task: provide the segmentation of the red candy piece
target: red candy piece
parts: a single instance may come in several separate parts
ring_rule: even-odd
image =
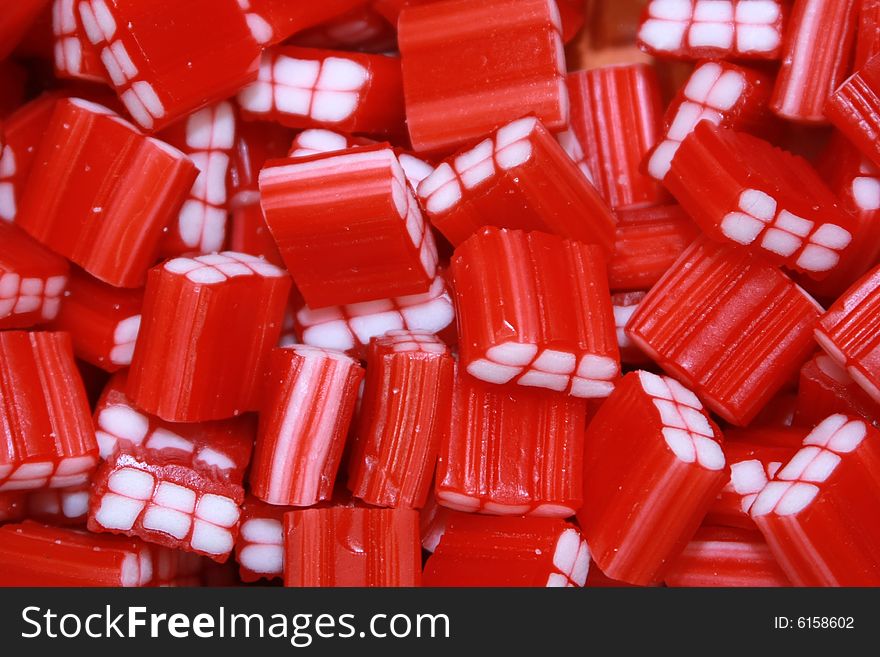
[[[776,114],[791,121],[820,124],[827,122],[822,108],[831,94],[846,78],[852,58],[859,4],[859,0],[838,0],[832,3],[825,0],[797,0],[787,23],[782,61],[770,105]]]
[[[283,576],[284,546],[283,516],[292,509],[288,507],[271,505],[249,496],[243,504],[240,529],[235,548],[235,558],[238,564],[241,579],[246,582],[254,582],[264,579],[272,580]]]
[[[76,356],[106,371],[111,372],[130,365],[141,320],[141,309],[143,302],[143,290],[116,288],[101,282],[75,268],[66,289],[60,311],[52,326],[53,330],[65,331],[70,334]]]
[[[176,0],[78,0],[77,9],[85,32],[92,46],[97,52],[120,99],[137,124],[147,131],[159,130],[191,112],[224,99],[256,78],[260,49],[236,0],[189,0],[183,3]]]
[[[334,306],[316,309],[304,306],[295,313],[296,330],[304,344],[363,355],[371,339],[393,330],[424,331],[431,333],[440,333],[453,323],[455,315],[452,299],[448,290],[448,286],[442,274],[438,274],[426,293],[340,306]]]
[[[617,291],[647,289],[654,285],[699,234],[699,230],[687,214],[678,205],[662,205],[618,211],[614,254],[610,258],[608,265],[609,286]]]
[[[804,159],[778,149],[755,137],[701,122],[683,142],[677,152],[664,182],[683,208],[709,237],[718,241],[744,245],[773,263],[783,265],[818,279],[826,276],[838,263],[852,240],[853,220],[843,209],[838,200]]]
[[[632,365],[643,365],[651,362],[649,358],[636,347],[625,331],[625,327],[631,317],[635,312],[640,302],[646,295],[645,290],[612,294],[611,298],[615,323],[615,331],[620,352],[621,362]]]
[[[356,7],[345,13],[296,35],[291,41],[295,45],[318,48],[325,48],[374,53],[389,53],[397,50],[395,28],[387,20],[367,3]]]
[[[190,466],[199,469],[213,469],[237,483],[242,483],[244,473],[249,464],[256,432],[256,424],[252,416],[246,415],[227,420],[187,424],[166,422],[153,416],[147,415],[135,408],[125,393],[128,374],[123,372],[114,376],[106,386],[96,406],[94,416],[96,435],[101,457],[108,460],[118,448],[142,447],[152,450],[172,450],[182,458],[187,459]]]
[[[25,36],[27,32],[47,4],[48,0],[16,0],[10,3],[5,3],[2,14],[0,14],[0,60],[6,59]]]
[[[645,10],[639,27],[638,46],[654,56],[687,59],[719,58],[734,59],[778,59],[781,52],[786,5],[779,0],[650,0]]]
[[[880,423],[880,403],[872,399],[856,382],[845,369],[836,363],[829,355],[817,354],[801,368],[797,397],[795,421],[800,425],[813,426],[831,414],[840,413],[860,416],[876,425]]]
[[[619,374],[619,356],[603,255],[598,247],[541,233],[485,228],[457,248],[451,264],[460,338],[460,364],[474,377],[497,384],[514,382],[522,386],[547,388],[579,397],[602,398],[610,393]]]
[[[40,490],[29,493],[26,502],[28,518],[56,525],[85,525],[88,513],[90,486],[86,484],[72,488]]]
[[[421,585],[421,562],[419,544],[419,517],[417,511],[409,509],[386,509],[334,507],[292,511],[284,515],[284,585],[290,587],[411,587]]]
[[[533,114],[550,130],[565,129],[569,118],[569,101],[565,83],[566,66],[562,43],[562,28],[557,4],[552,0],[486,0],[476,3],[465,0],[447,0],[419,6],[407,6],[401,13],[398,25],[398,39],[402,59],[407,121],[412,144],[416,152],[448,152],[467,145],[528,112]]]
[[[758,494],[783,464],[787,463],[799,448],[807,431],[797,428],[773,427],[727,431],[723,448],[730,471],[730,478],[707,514],[706,520],[708,524],[755,530],[755,525],[748,512]]]
[[[644,585],[661,580],[665,569],[690,540],[727,477],[724,454],[719,444],[720,435],[695,395],[673,379],[638,370],[625,376],[591,421],[585,434],[583,505],[577,515],[580,526],[590,546],[593,558],[607,576],[629,583]]]
[[[313,308],[425,293],[436,273],[437,255],[434,239],[423,218],[394,152],[384,144],[271,163],[260,174],[261,201],[267,222],[284,260],[307,304]]]
[[[877,329],[877,321],[880,304],[880,265],[863,276],[824,313],[815,331],[816,341],[840,367],[844,368],[855,381],[875,402],[880,403],[880,333]]]
[[[0,333],[0,472],[0,492],[77,486],[87,482],[97,463],[98,452],[84,388],[74,362],[69,337],[63,333],[7,331]]]
[[[233,548],[238,531],[240,508],[244,495],[242,487],[216,469],[193,466],[191,456],[177,449],[152,450],[123,444],[99,467],[94,477],[87,529],[94,532],[110,532],[139,537],[151,543],[201,554],[222,563],[227,559]]]
[[[591,180],[612,209],[654,205],[665,199],[666,195],[658,184],[640,172],[641,161],[657,142],[660,135],[660,120],[662,112],[660,87],[654,67],[643,64],[609,66],[570,73],[566,79],[571,102],[571,122],[567,139],[560,134],[560,142],[569,144],[568,152],[590,175]]]
[[[460,372],[455,382],[451,431],[441,444],[437,469],[435,496],[440,505],[456,510],[498,515],[524,515],[570,517],[582,504],[583,429],[586,417],[586,402],[547,391],[500,387],[482,382]]]
[[[834,126],[866,156],[876,165],[880,167],[880,147],[877,142],[880,137],[880,55],[875,55],[851,77],[842,84],[831,94],[825,107],[825,113]]]
[[[0,151],[0,216],[0,220],[11,222],[15,219],[23,190],[34,160],[36,150],[50,121],[58,98],[56,94],[49,93],[43,95],[19,108],[7,119],[3,129],[6,144]]]
[[[396,135],[402,132],[404,118],[403,95],[399,60],[395,57],[318,49],[283,46],[266,51],[263,55],[258,80],[244,88],[237,97],[245,118],[271,120],[293,128],[324,127],[348,133],[364,133],[383,136]]]
[[[52,0],[52,31],[54,39],[54,70],[57,77],[103,83],[110,83],[99,54],[89,43],[76,10],[77,0]]]
[[[292,2],[288,0],[238,0],[238,4],[245,13],[247,23],[255,40],[261,45],[267,46],[282,42],[290,36],[303,30],[333,18],[363,3],[364,0],[323,0],[319,3],[307,2]]]
[[[0,529],[0,587],[137,587],[146,585],[152,580],[153,564],[151,552],[147,545],[136,539],[111,536],[103,536],[72,529],[53,527],[29,521],[16,525],[6,525]]]
[[[0,329],[23,328],[48,322],[57,316],[63,293],[68,284],[68,265],[63,259],[44,249],[41,245],[15,226],[0,221]]]
[[[372,141],[362,138],[354,138],[339,132],[320,128],[311,128],[298,133],[292,142],[287,156],[291,158],[306,157],[323,153],[343,151],[365,143],[373,143]]]
[[[363,397],[359,412],[359,424],[349,460],[348,487],[354,496],[369,504],[388,507],[421,508],[425,504],[432,482],[440,444],[449,431],[455,363],[447,346],[435,336],[425,332],[391,331],[371,341]]]
[[[151,270],[146,288],[141,322],[128,383],[128,394],[137,406],[168,421],[189,422],[228,418],[257,407],[260,394],[258,388],[266,358],[278,340],[290,283],[283,270],[253,256],[232,252],[171,260]]]
[[[683,140],[691,133],[700,121],[708,121],[716,125],[752,133],[766,133],[770,117],[769,106],[772,79],[764,73],[757,70],[722,61],[699,62],[693,72],[667,109],[664,119],[663,133],[656,146],[645,159],[645,167],[649,175],[661,181],[666,177],[674,157]]]
[[[674,587],[789,587],[791,583],[780,568],[763,538],[758,532],[726,527],[702,526],[681,554],[667,570],[664,580],[667,586]]]
[[[803,447],[761,491],[751,508],[751,514],[785,573],[795,586],[877,586],[880,582],[880,527],[875,523],[864,521],[874,512],[880,499],[880,432],[861,421],[834,414],[817,426],[804,440]]]
[[[811,331],[821,311],[817,304],[780,271],[745,251],[721,246],[701,238],[689,248],[650,291],[628,323],[625,330],[635,344],[663,368],[692,388],[711,409],[733,424],[744,425],[750,422],[767,402],[792,378],[814,348]]]
[[[200,173],[181,209],[176,222],[172,222],[169,233],[165,238],[162,251],[167,255],[178,255],[184,253],[209,253],[221,250],[225,242],[227,213],[227,191],[226,184],[231,152],[235,145],[236,129],[235,110],[230,102],[225,101],[190,114],[187,119],[164,131],[160,136],[170,144],[178,148],[192,160]]]
[[[590,550],[576,527],[560,519],[540,518],[485,518],[457,516],[444,533],[437,548],[425,565],[423,585],[433,587],[582,587],[586,583],[590,562]]]
[[[418,185],[418,195],[431,223],[456,247],[485,225],[528,230],[539,230],[599,245],[610,255],[613,243],[614,217],[597,191],[572,162],[554,138],[539,121],[533,118],[523,118],[507,125],[473,148],[459,153],[443,162]]]
[[[79,99],[64,99],[59,101],[36,154],[15,222],[48,247],[73,261],[94,276],[112,285],[123,287],[137,287],[143,284],[147,268],[154,262],[163,228],[176,213],[196,175],[196,168],[182,153],[162,142],[142,135],[137,129],[102,106]]]
[[[331,497],[346,437],[364,370],[351,358],[339,352],[298,345],[274,349],[269,360],[258,435],[250,477],[251,493],[262,500],[275,505],[310,506]]]

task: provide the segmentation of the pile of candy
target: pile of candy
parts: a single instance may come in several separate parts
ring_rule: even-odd
[[[187,586],[282,580],[286,586],[701,586],[880,585],[880,131],[880,0],[14,0],[0,19],[0,585]]]

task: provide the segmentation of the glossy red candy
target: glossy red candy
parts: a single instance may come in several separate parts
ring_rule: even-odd
[[[515,383],[521,386],[546,388],[578,397],[599,398],[609,395],[619,374],[619,355],[603,254],[598,247],[542,233],[485,228],[458,247],[452,260],[451,271],[456,300],[461,367],[476,378],[496,384]]]
[[[648,293],[627,325],[626,331],[635,344],[665,370],[685,383],[714,411],[726,420],[740,426],[748,424],[768,401],[792,378],[814,349],[811,332],[821,312],[817,304],[780,271],[746,251],[718,245],[701,237],[686,251]]]
[[[818,343],[839,366],[844,368],[855,381],[875,402],[880,403],[880,333],[876,328],[880,298],[880,265],[863,276],[833,304],[821,318],[815,331],[815,336]]]
[[[74,362],[69,338],[65,333],[7,331],[0,333],[0,428],[0,492],[77,486],[87,482],[97,463],[98,451],[84,388]]]
[[[758,531],[708,525],[700,528],[681,554],[667,570],[664,581],[669,587],[786,587],[791,585],[763,538]]]
[[[237,0],[192,0],[182,3],[177,0],[78,0],[77,9],[90,44],[97,52],[120,99],[136,123],[146,131],[158,130],[194,111],[225,98],[256,78],[260,51]]]
[[[449,525],[434,552],[426,562],[422,585],[434,587],[472,587],[477,586],[500,587],[581,587],[585,585],[590,565],[590,550],[577,528],[561,519],[539,518],[483,518],[475,516],[457,516]]]
[[[661,103],[661,92],[655,69],[645,64],[609,66],[571,73],[566,77],[571,103],[571,121],[567,139],[560,135],[560,142],[570,144],[569,153],[588,172],[597,189],[612,209],[656,205],[665,199],[666,195],[660,185],[640,172],[641,163],[646,154],[654,147],[660,137]]]
[[[678,149],[664,182],[683,208],[709,237],[718,241],[746,246],[774,264],[783,265],[820,280],[837,266],[852,241],[853,220],[807,161],[750,135],[702,122],[687,136]]]
[[[645,585],[662,579],[664,571],[690,540],[726,479],[727,472],[724,454],[719,444],[720,432],[713,424],[695,394],[671,378],[658,376],[645,371],[636,371],[625,376],[591,421],[584,436],[584,475],[583,504],[577,515],[580,526],[590,546],[593,558],[607,576],[630,583]]]
[[[97,534],[66,528],[53,527],[30,521],[15,525],[0,527],[0,586],[58,587],[134,587],[147,585],[153,577],[152,553],[146,544],[136,539]]]
[[[395,23],[390,23],[367,2],[316,26],[295,35],[290,41],[294,45],[317,48],[323,48],[381,54],[387,54],[397,50]]]
[[[402,59],[407,121],[412,145],[417,152],[448,152],[473,143],[484,135],[531,112],[551,131],[566,128],[569,115],[569,101],[565,82],[566,66],[562,43],[562,26],[556,1],[550,0],[486,0],[476,3],[465,0],[445,0],[440,2],[404,7],[398,23],[398,39]]]
[[[27,516],[27,504],[28,494],[25,492],[14,491],[0,493],[0,524],[22,520]]]
[[[867,61],[880,52],[880,0],[861,0],[859,16],[857,22],[856,51],[853,65],[855,70],[862,68]]]
[[[214,468],[195,466],[190,455],[178,449],[151,449],[124,444],[120,446],[97,470],[93,479],[88,522],[89,531],[108,532],[140,537],[146,541],[170,548],[198,553],[223,563],[231,553],[237,533],[244,494],[242,487]]]
[[[638,32],[638,44],[644,50],[656,56],[689,59],[716,58],[733,59],[778,59],[781,52],[786,4],[781,0],[650,0],[645,9]]]
[[[418,512],[411,509],[391,509],[332,507],[292,511],[284,515],[284,585],[291,587],[406,587],[419,586],[421,581],[421,567]]]
[[[418,194],[429,221],[456,247],[485,225],[526,230],[539,230],[588,243],[599,245],[610,255],[613,243],[614,218],[605,202],[544,126],[535,118],[522,118],[506,125],[471,149],[460,152],[442,162],[418,185]]]
[[[24,328],[49,322],[57,316],[61,302],[69,278],[67,262],[49,251],[14,225],[0,221],[0,329]]]
[[[59,312],[52,324],[52,330],[65,331],[70,334],[76,356],[106,371],[111,372],[130,365],[141,320],[141,310],[143,303],[143,289],[116,288],[101,282],[78,269],[74,268],[63,297]]]
[[[761,491],[751,508],[751,515],[787,576],[795,586],[877,586],[880,581],[880,527],[865,520],[877,506],[880,495],[880,468],[880,432],[860,420],[834,414],[818,425],[804,440],[803,446]]]
[[[172,422],[192,422],[228,418],[257,408],[260,397],[259,386],[267,356],[279,338],[290,282],[282,270],[256,257],[231,251],[192,258],[176,258],[150,270],[127,391],[133,402],[145,411]]]
[[[199,172],[188,197],[184,202],[176,221],[171,223],[169,231],[163,241],[162,251],[164,255],[171,256],[186,253],[209,253],[221,250],[225,242],[227,215],[227,177],[231,153],[235,145],[237,120],[232,102],[224,101],[192,113],[186,119],[163,131],[159,136],[168,143],[178,148],[192,160]]]
[[[237,97],[245,118],[271,120],[293,128],[323,127],[347,133],[363,133],[381,136],[399,135],[402,131],[404,118],[403,95],[399,58],[389,56],[287,46],[281,46],[263,52],[258,80],[245,87]]]
[[[435,497],[440,505],[456,510],[498,515],[524,515],[568,518],[582,505],[583,432],[587,410],[585,401],[545,390],[514,387],[504,388],[477,380],[459,370],[455,383],[451,430],[441,444],[435,484]]]
[[[259,432],[250,475],[250,491],[260,499],[274,505],[310,506],[331,497],[349,425],[364,372],[356,361],[340,352],[298,345],[273,349],[267,365],[266,382],[262,400]]]
[[[453,324],[455,314],[449,287],[442,273],[435,277],[427,293],[314,309],[304,306],[295,313],[295,325],[297,333],[305,344],[334,350],[350,352],[360,355],[364,353],[371,339],[392,330],[425,331],[431,333],[441,333]]]
[[[45,245],[81,266],[92,275],[112,285],[123,287],[138,287],[143,284],[147,269],[153,264],[164,226],[178,211],[196,175],[195,165],[179,151],[158,140],[143,136],[137,129],[102,106],[80,99],[71,98],[59,101],[36,154],[15,222]]]
[[[269,228],[277,243],[281,254],[307,304],[312,308],[353,303],[426,292],[437,271],[437,252],[433,237],[420,211],[395,154],[386,144],[269,163],[260,174],[261,202]]]
[[[691,75],[666,110],[663,131],[656,146],[645,158],[645,167],[648,174],[658,180],[664,180],[681,143],[700,121],[708,121],[716,125],[758,134],[767,133],[770,122],[769,102],[772,86],[772,78],[759,70],[722,61],[707,61],[698,63]]]
[[[367,362],[367,371],[355,439],[349,459],[347,486],[354,496],[369,504],[388,507],[421,508],[425,504],[432,482],[441,441],[449,432],[455,362],[448,347],[437,337],[427,332],[392,331],[371,340]]]
[[[823,109],[828,98],[847,76],[853,53],[860,0],[838,0],[834,2],[823,0],[799,0],[794,4],[786,29],[782,60],[771,102],[772,110],[784,119],[811,124],[826,123],[826,118]]]
[[[667,270],[700,233],[698,228],[679,205],[659,205],[618,211],[614,253],[608,261],[608,274],[610,288],[615,291],[646,290],[657,282]]]

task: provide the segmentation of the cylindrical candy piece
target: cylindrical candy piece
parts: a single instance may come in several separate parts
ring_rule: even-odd
[[[586,401],[546,390],[501,387],[477,380],[459,370],[454,390],[452,424],[448,438],[441,443],[434,495],[441,506],[461,511],[500,515],[523,515],[569,517],[580,507],[582,500],[583,433],[587,410]]]
[[[609,395],[619,374],[619,355],[604,259],[601,248],[543,233],[485,228],[458,247],[452,260],[451,271],[456,300],[461,366],[473,377],[496,384],[512,382],[522,386],[546,388],[578,397],[599,398]]]
[[[242,508],[242,516],[239,534],[236,541],[235,558],[239,566],[240,577],[246,582],[254,582],[264,578],[270,580],[283,577],[284,545],[283,515],[292,510],[288,507],[271,505],[249,495]]]
[[[364,372],[357,362],[340,352],[299,345],[274,349],[269,360],[265,392],[261,408],[260,426],[250,476],[251,492],[261,500],[275,505],[310,506],[331,497],[348,429]]]
[[[358,427],[349,460],[348,487],[354,496],[369,504],[388,507],[421,508],[425,504],[432,482],[441,440],[449,433],[455,363],[449,349],[439,338],[426,332],[391,331],[370,342],[363,399],[360,406]]]
[[[792,378],[814,349],[811,333],[822,308],[779,270],[744,250],[721,246],[701,237],[673,265],[642,301],[627,325],[626,331],[635,344],[665,370],[692,388],[708,406],[726,420],[741,427],[748,424],[768,401]]]
[[[426,292],[437,271],[437,252],[433,236],[423,217],[394,151],[387,145],[381,144],[299,158],[270,162],[260,173],[261,202],[269,228],[277,243],[281,254],[307,304],[312,308],[353,303]]]
[[[878,146],[878,135],[880,135],[880,54],[874,56],[833,92],[825,106],[825,111],[830,121],[867,157],[876,165],[880,167],[880,146]]]
[[[136,405],[150,413],[172,422],[194,422],[231,417],[257,407],[260,393],[258,389],[266,358],[279,339],[290,282],[284,271],[256,257],[233,252],[226,252],[189,258],[176,258],[150,270],[140,325],[128,385],[128,394]]]
[[[571,160],[557,141],[536,118],[526,117],[505,125],[475,147],[458,153],[443,161],[418,185],[418,194],[429,221],[456,247],[485,225],[524,230],[538,230],[600,246],[609,255],[613,246],[614,217],[597,190]]]
[[[123,287],[139,287],[143,284],[147,269],[155,262],[159,243],[166,225],[177,213],[197,174],[195,165],[178,150],[153,138],[145,137],[133,126],[102,106],[77,98],[59,100],[36,154],[16,218],[17,224],[51,249],[78,264],[92,275],[112,285]]]

